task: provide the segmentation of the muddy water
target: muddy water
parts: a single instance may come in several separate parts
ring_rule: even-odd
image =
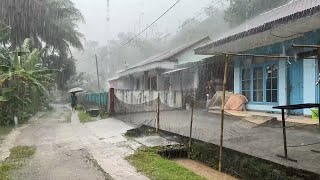
[[[187,159],[175,159],[174,161],[180,165],[192,171],[196,174],[210,180],[236,180],[237,178],[231,176],[220,172],[209,167],[204,164],[193,160]]]

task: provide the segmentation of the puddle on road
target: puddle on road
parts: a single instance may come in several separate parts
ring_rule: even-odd
[[[135,140],[140,143],[146,146],[151,147],[163,146],[172,145],[178,145],[178,143],[171,141],[169,141],[162,137],[158,136],[145,136],[147,137],[136,138]]]
[[[173,161],[174,161],[180,165],[192,171],[196,174],[206,178],[206,179],[213,180],[236,180],[237,178],[231,176],[220,172],[211,168],[200,162],[189,159],[173,159]]]

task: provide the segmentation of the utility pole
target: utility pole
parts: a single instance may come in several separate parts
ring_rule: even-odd
[[[95,55],[96,63],[97,79],[98,81],[98,90],[100,93],[100,85],[99,74],[98,61],[97,55]]]
[[[101,98],[100,85],[99,74],[98,63],[98,59],[96,54],[95,56],[96,62],[96,66],[97,76],[98,86],[99,100],[99,106],[101,106]]]

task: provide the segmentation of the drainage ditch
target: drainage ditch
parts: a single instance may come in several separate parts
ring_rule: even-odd
[[[315,179],[320,179],[320,174],[308,171],[286,166],[279,164],[243,153],[230,149],[224,147],[223,168],[223,172],[235,177],[243,179],[268,179],[272,180],[277,179],[291,180],[306,179],[314,180]],[[198,140],[193,140],[192,143],[191,159],[203,163],[208,166],[214,169],[218,169],[219,150],[219,146],[214,144],[209,143]],[[162,149],[163,150],[158,151],[158,154],[165,158],[171,159],[182,158],[186,158],[188,155],[188,150],[187,146],[189,138],[185,136],[180,135],[166,131],[159,131],[159,135],[167,139],[178,142],[183,145],[167,146]],[[133,135],[134,137],[145,136],[149,135],[150,133],[154,133],[154,128],[143,125],[139,128],[129,131],[128,135]]]

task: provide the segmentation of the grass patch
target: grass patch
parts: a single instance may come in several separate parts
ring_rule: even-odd
[[[37,149],[33,146],[18,146],[11,149],[10,150],[10,154],[8,159],[5,160],[7,161],[1,162],[0,163],[0,179],[3,180],[11,180],[10,173],[15,170],[18,169],[23,166],[24,159],[31,157],[35,152],[36,150]]]
[[[31,157],[35,152],[36,151],[36,147],[32,146],[17,146],[11,149],[10,150],[10,154],[9,159],[19,159]]]
[[[84,123],[91,122],[95,121],[89,114],[84,111],[78,111],[78,116],[81,123]]]
[[[110,117],[110,114],[107,112],[103,110],[100,110],[100,114],[99,112],[100,116],[101,119],[106,119]]]
[[[137,168],[137,170],[142,172],[146,175],[151,179],[158,180],[164,180],[162,179],[171,180],[202,180],[206,179],[202,177],[197,175],[191,171],[170,160],[162,158],[161,156],[156,153],[160,149],[158,148],[143,148],[145,149],[140,149],[135,152],[134,154],[127,157],[127,160],[133,165]]]

